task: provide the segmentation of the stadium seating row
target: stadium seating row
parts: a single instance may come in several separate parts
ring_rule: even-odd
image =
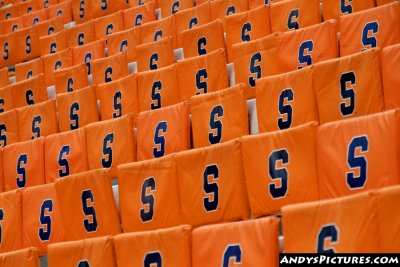
[[[3,166],[6,190],[18,187],[25,188],[22,193],[23,222],[14,222],[20,217],[15,215],[3,222],[3,241],[0,249],[11,250],[19,249],[14,234],[12,240],[6,239],[6,224],[11,225],[11,232],[15,232],[12,227],[24,224],[25,242],[30,246],[40,247],[45,245],[36,231],[45,224],[46,219],[40,222],[36,219],[47,199],[52,199],[53,210],[59,207],[60,219],[52,216],[53,228],[63,227],[67,241],[120,233],[121,228],[111,185],[111,177],[118,177],[119,202],[123,232],[152,230],[184,224],[189,224],[193,226],[244,219],[280,213],[282,207],[291,204],[344,196],[373,189],[399,184],[399,172],[397,163],[399,158],[399,110],[392,110],[367,116],[328,123],[319,127],[313,122],[286,130],[249,136],[221,144],[181,152],[150,160],[132,162],[131,143],[127,143],[126,134],[116,135],[132,129],[127,126],[129,117],[112,120],[113,125],[100,128],[99,124],[87,127],[89,164],[89,173],[82,169],[73,174],[72,170],[87,159],[85,154],[76,152],[82,150],[84,140],[72,145],[72,137],[60,144],[50,144],[49,149],[55,152],[51,159],[46,156],[46,163],[31,162],[30,157],[37,158],[39,147],[29,154],[14,150],[15,157],[10,155],[8,151],[13,145],[3,149]],[[14,213],[20,210],[19,191],[10,191],[0,195],[5,199],[12,196],[12,200],[5,200],[0,206],[8,206]],[[55,184],[43,185],[43,174],[38,173],[40,164],[47,166],[46,175],[51,169],[55,174]],[[168,143],[177,140],[160,137],[152,148],[152,153],[160,153]],[[83,133],[83,129],[67,132],[69,134]],[[17,166],[9,161],[18,157]],[[49,242],[60,241],[49,237]],[[43,142],[41,138],[30,142]],[[111,167],[109,172],[102,168]],[[64,231],[54,230],[61,235]],[[73,162],[69,155],[76,157]]]

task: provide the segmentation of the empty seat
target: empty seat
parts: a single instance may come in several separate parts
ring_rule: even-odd
[[[94,27],[93,22],[91,19],[90,21],[65,29],[67,45],[68,47],[72,47],[84,45],[95,41]],[[75,2],[77,1],[72,1]]]
[[[243,177],[243,168],[241,158],[241,150],[239,141],[236,140],[204,148],[194,149],[182,152],[177,154],[177,164],[179,179],[181,206],[183,218],[183,222],[195,226],[211,223],[236,220],[249,218],[250,213],[246,194],[245,183]]]
[[[65,241],[65,234],[60,214],[54,183],[26,188],[23,192],[22,197],[22,206],[23,242],[24,247],[34,247],[38,248],[40,257],[47,254],[47,245],[53,243]]]
[[[129,113],[133,114],[133,118],[137,118],[139,111],[137,81],[137,74],[131,74],[121,79],[115,80],[111,82],[102,84],[96,86],[96,94],[97,98],[100,102],[100,114],[101,120],[106,120],[120,117]]]
[[[115,267],[117,266],[115,256],[113,241],[112,237],[108,236],[104,237],[101,237],[53,244],[48,247],[48,267],[65,266],[88,266],[95,267],[106,266]]]
[[[17,46],[16,33],[10,33],[8,34],[0,35],[0,45],[1,49],[3,52],[1,57],[0,58],[0,68],[7,67],[19,63],[18,60],[18,50]]]
[[[398,165],[399,151],[397,139],[399,135],[398,122],[400,118],[398,110],[389,111],[356,118],[339,121],[323,125],[318,130],[318,134],[317,155],[319,184],[320,194],[321,198],[329,198],[347,195],[366,190],[380,188],[399,183],[399,172]]]
[[[166,0],[164,1],[160,1],[158,4],[158,8],[160,8],[161,14],[162,17],[165,18],[172,15],[176,14],[179,11],[185,10],[186,9],[191,8],[195,5],[193,0]]]
[[[0,24],[1,28],[0,30],[1,34],[6,34],[11,33],[23,28],[23,24],[22,17],[17,17],[15,18],[10,19],[6,20],[3,20]]]
[[[223,29],[223,25],[221,20],[216,20],[209,23],[190,29],[181,32],[178,36],[178,41],[179,47],[183,47],[184,57],[186,58],[193,57],[206,54],[211,52],[225,47],[224,33]]]
[[[400,43],[400,17],[399,15],[400,5],[399,1],[391,4],[371,9],[366,10],[340,17],[340,54],[343,56],[359,52],[369,48],[380,47],[382,48],[393,44]]]
[[[136,47],[140,42],[140,37],[138,27],[133,28],[122,31],[108,35],[107,36],[106,41],[107,39],[108,57],[119,53],[125,51],[127,52],[127,58],[128,62],[132,62],[136,61]]]
[[[383,5],[395,2],[396,1],[398,0],[376,0],[377,7],[378,6]]]
[[[244,12],[232,15],[227,17],[225,22],[226,34],[226,43],[228,54],[228,58],[231,63],[232,60],[232,45],[238,43],[246,42],[260,38],[266,36],[271,33],[270,21],[269,6],[264,4],[263,6]]]
[[[137,123],[137,157],[138,161],[147,159],[158,158],[173,153],[189,149],[190,147],[190,132],[189,111],[190,107],[188,102],[183,102],[178,104],[156,110],[141,112],[139,115]]]
[[[85,126],[93,122],[99,121],[99,117],[96,94],[95,86],[90,86],[79,90],[73,91],[73,92],[58,94],[57,97],[57,104],[58,118],[59,128],[61,132],[70,130],[74,130]]]
[[[137,84],[139,99],[139,110],[142,111],[153,110],[172,105],[179,103],[179,86],[177,74],[178,70],[177,68],[177,64],[172,64],[172,65],[154,70],[141,72],[137,76]]]
[[[88,163],[86,145],[86,128],[83,128],[47,136],[45,139],[44,160],[45,158],[45,175],[46,183],[53,183],[56,179],[65,177],[74,174],[87,171],[89,170]]]
[[[244,84],[239,84],[230,88],[216,92],[195,96],[191,98],[192,132],[194,147],[203,147],[228,141],[240,137],[249,133],[248,115],[247,111],[246,98],[244,90]]]
[[[5,191],[32,186],[44,184],[44,138],[38,138],[38,139],[7,145],[3,150],[3,164],[4,186]]]
[[[323,19],[325,20],[334,19],[339,20],[339,17],[343,15],[350,14],[367,9],[374,8],[375,6],[375,1],[373,0],[355,0],[349,1],[329,0],[322,0],[322,9]]]
[[[19,140],[24,141],[41,137],[60,132],[59,129],[57,120],[56,103],[54,99],[51,99],[44,102],[33,105],[31,105],[17,109]]]
[[[19,135],[17,119],[17,113],[15,109],[2,113],[0,113],[0,147],[4,147],[4,146],[18,142],[19,142]]]
[[[115,250],[118,266],[125,267],[134,265],[137,266],[170,266],[191,267],[191,251],[190,247],[191,239],[191,226],[186,225],[152,231],[133,233],[121,234],[114,237]]]
[[[262,77],[280,73],[277,64],[270,64],[270,62],[278,62],[277,38],[279,34],[272,34],[249,42],[240,43],[233,45],[232,52],[232,57],[234,65],[235,77],[236,83],[244,83],[246,86],[246,94],[247,98],[255,98],[255,92],[256,80]]]
[[[312,121],[319,121],[317,105],[313,83],[313,69],[309,67],[302,69],[277,75],[262,78],[256,81],[256,87],[257,112],[258,128],[260,132],[267,132],[286,129],[291,127],[296,126]]]
[[[1,69],[0,70],[0,88],[3,87],[7,86],[10,82],[9,81],[9,77],[8,68],[3,68]]]
[[[40,46],[41,54],[43,56],[47,54],[52,54],[58,52],[60,52],[66,49],[67,49],[67,44],[65,31],[61,31],[59,32],[51,35],[45,36],[39,38],[39,42]]]
[[[124,23],[124,27],[126,30],[138,26],[143,25],[141,24],[145,23],[157,20],[156,19],[156,2],[154,1],[148,1],[142,5],[132,7],[123,11]]]
[[[156,42],[161,39],[165,37],[172,37],[172,44],[174,48],[177,46],[176,37],[175,20],[175,16],[170,16],[165,18],[143,24],[139,27],[140,39],[141,44],[144,44],[152,42]]]
[[[397,89],[400,87],[400,76],[396,75],[400,70],[400,65],[397,63],[400,62],[400,44],[396,44],[398,45],[388,46],[382,50],[381,59],[383,91],[384,93],[385,106],[387,109],[390,108],[400,107],[400,95]]]
[[[134,125],[133,119],[131,115],[126,115],[119,118],[90,124],[87,127],[87,148],[89,169],[111,168],[111,177],[116,177],[116,169],[117,165],[125,163],[136,161],[136,142],[133,131]]]
[[[319,63],[314,66],[314,82],[318,107],[319,118],[321,123],[337,120],[350,117],[354,117],[379,112],[384,110],[384,102],[380,70],[380,62],[379,57],[380,51],[373,49],[352,55]]]
[[[238,264],[242,266],[277,266],[278,262],[279,244],[278,240],[279,232],[279,222],[278,218],[269,217],[261,219],[219,224],[204,226],[194,229],[192,235],[192,267],[209,266],[234,266],[231,264]]]
[[[287,0],[283,1],[279,1],[270,5],[271,30],[274,32],[280,31],[281,32],[298,29],[317,24],[321,22],[320,5],[320,0]]]
[[[66,1],[61,1],[57,4],[52,5],[47,8],[49,17],[51,18],[54,17],[61,17],[64,24],[70,23],[72,20],[72,8],[71,10],[72,4],[72,0],[64,0]]]
[[[37,0],[38,4],[41,9],[46,8],[50,7],[49,6],[57,4],[59,2],[56,0]]]
[[[146,231],[175,226],[182,224],[182,217],[180,207],[179,191],[175,155],[170,155],[158,159],[148,160],[120,165],[118,167],[118,179],[119,201],[121,209],[121,221],[124,232]]]
[[[159,41],[140,45],[136,47],[137,63],[138,72],[142,72],[148,70],[153,70],[171,65],[175,62],[173,43],[173,37],[166,37]]]
[[[53,54],[50,54],[43,56],[43,64],[45,76],[45,82],[47,86],[51,86],[55,84],[54,76],[53,72],[59,69],[73,66],[73,58],[72,49],[68,48],[64,50]]]
[[[84,88],[89,86],[89,82],[87,72],[87,68],[86,64],[82,63],[69,67],[60,69],[53,72],[56,94],[71,92]]]
[[[5,252],[18,250],[23,248],[22,239],[22,212],[21,191],[15,190],[10,191],[6,189],[9,192],[1,193],[0,196],[0,211],[1,227],[2,237],[0,245],[0,252]]]
[[[123,18],[123,13],[124,12],[120,11],[110,15],[104,16],[98,18],[93,20],[94,24],[94,28],[95,36],[96,40],[105,39],[107,35],[120,31],[124,29]]]
[[[96,237],[108,235],[114,235],[120,233],[120,223],[112,189],[111,180],[107,170],[98,169],[92,171],[71,175],[65,178],[57,179],[55,183],[57,198],[66,235],[66,240],[76,240]],[[51,256],[51,250],[49,246],[48,252]]]
[[[217,19],[220,19],[223,23],[224,31],[225,29],[225,21],[226,17],[231,15],[234,14],[248,11],[248,0],[214,0],[216,1],[211,1],[211,9],[210,7],[211,13],[211,20],[213,21]]]
[[[379,251],[380,246],[379,241],[379,234],[370,234],[379,232],[375,199],[375,194],[370,192],[329,200],[320,201],[308,203],[289,205],[282,208],[282,221],[283,235],[285,240],[284,249],[285,253],[360,253],[375,252]]]
[[[126,52],[122,52],[111,56],[99,59],[93,60],[91,64],[93,81],[94,84],[108,83],[114,80],[120,79],[128,75],[128,67],[127,56]]]
[[[15,65],[15,74],[16,80],[17,82],[28,79],[32,77],[40,74],[44,74],[43,64],[43,60],[42,58],[38,58],[26,62],[20,63]]]
[[[105,57],[105,44],[104,40],[98,40],[78,47],[74,47],[72,52],[73,54],[73,65],[82,64],[80,63],[85,63],[87,67],[87,73],[88,75],[92,74],[92,70],[91,66],[93,60],[100,59]]]
[[[45,84],[44,77],[42,74],[32,78],[15,83],[11,84],[4,88],[0,89],[0,110],[7,111],[12,109],[40,103],[45,101],[48,99],[47,90]]]
[[[285,32],[280,35],[278,43],[278,61],[270,61],[269,64],[274,65],[278,65],[280,73],[286,72],[302,68],[319,62],[339,57],[336,29],[336,20],[329,20],[329,21],[294,31]]]
[[[40,5],[40,1],[33,0],[30,0],[22,2],[21,1],[12,5],[12,7],[16,8],[17,14],[19,16],[41,9],[42,9],[42,6]]]
[[[179,89],[180,101],[188,101],[193,96],[210,92],[214,92],[228,87],[228,74],[226,65],[227,63],[225,49],[219,49],[204,55],[177,61],[177,70]]]
[[[40,267],[39,257],[38,254],[38,250],[35,248],[26,248],[24,249],[0,254],[0,265],[3,266],[13,266],[34,267]]]
[[[48,14],[46,9],[42,9],[22,15],[21,17],[23,24],[23,28],[29,27],[34,25],[40,22],[44,22],[44,21],[48,20]]]
[[[211,22],[210,0],[206,2],[191,8],[183,10],[175,14],[176,28],[176,32],[178,36],[182,31],[206,24]]]
[[[318,200],[319,196],[316,159],[317,159],[316,148],[317,123],[313,122],[283,131],[279,131],[263,134],[248,136],[242,138],[242,156],[249,199],[251,210],[253,217],[280,213],[282,207],[286,205],[295,203]]]

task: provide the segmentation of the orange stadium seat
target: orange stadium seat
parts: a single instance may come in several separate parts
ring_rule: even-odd
[[[88,165],[86,145],[86,128],[82,128],[76,130],[47,136],[45,139],[45,175],[46,183],[53,183],[57,179],[89,170]]]
[[[37,248],[26,248],[24,249],[0,254],[0,265],[3,266],[14,266],[35,267],[40,267],[38,252]]]
[[[60,132],[59,129],[57,119],[56,103],[54,99],[51,99],[34,105],[31,105],[20,108],[17,109],[19,140],[24,141],[41,137]]]
[[[6,34],[11,33],[23,28],[22,16],[10,19],[1,21],[0,24],[1,29],[0,30],[1,34]]]
[[[65,29],[67,45],[70,47],[81,46],[95,41],[94,24],[92,20],[88,21],[88,22],[81,24]]]
[[[400,222],[399,218],[399,213],[396,205],[400,199],[400,186],[394,186],[392,187],[388,187],[377,191],[377,205],[379,225],[379,235],[380,239],[381,251],[379,252],[388,253],[398,253],[400,247],[399,230]]]
[[[152,231],[133,233],[121,234],[114,237],[115,250],[118,264],[119,267],[138,266],[170,266],[191,267],[191,250],[190,246],[191,240],[191,226],[187,225],[182,225],[180,226]]]
[[[74,51],[70,48],[68,48],[64,50],[53,54],[48,54],[44,56],[43,57],[43,62],[45,77],[45,82],[47,86],[51,86],[55,84],[54,75],[54,71],[62,68],[71,67],[74,65],[73,62],[73,56],[72,51]]]
[[[179,182],[182,216],[183,214],[183,222],[194,226],[225,221],[231,221],[249,218],[250,212],[248,205],[242,167],[240,142],[236,140],[204,148],[194,149],[182,152],[177,154],[177,165],[179,178]]]
[[[77,90],[87,87],[89,84],[87,72],[87,68],[86,64],[82,63],[69,67],[60,69],[53,72],[56,94],[71,92]]]
[[[119,201],[121,209],[121,221],[124,232],[146,231],[175,226],[182,224],[182,217],[180,209],[180,205],[176,164],[175,155],[169,155],[158,159],[141,161],[139,162],[125,164],[118,166]]]
[[[137,27],[111,34],[106,37],[108,52],[108,56],[114,55],[127,50],[127,58],[128,62],[132,62],[136,61],[136,46],[140,44],[140,37],[138,27]]]
[[[156,1],[149,1],[141,5],[132,7],[123,11],[124,23],[124,28],[127,30],[137,26],[139,26],[145,23],[155,21],[156,19]]]
[[[58,119],[59,127],[61,132],[78,129],[87,125],[93,122],[99,121],[99,117],[96,94],[95,86],[90,86],[76,91],[66,93],[58,94],[57,97],[57,103]]]
[[[400,107],[400,95],[397,89],[400,88],[400,76],[395,75],[400,72],[400,44],[396,44],[398,45],[389,46],[383,49],[381,55],[382,79],[384,95],[385,102],[385,106],[387,109],[390,108]]]
[[[228,57],[229,61],[232,61],[232,45],[239,43],[246,42],[266,36],[271,33],[270,21],[269,6],[264,4],[263,6],[244,12],[232,15],[227,17],[225,21],[226,35],[226,44],[228,53]]]
[[[8,189],[7,192],[0,194],[0,219],[1,225],[2,239],[0,245],[0,252],[6,252],[18,250],[23,248],[22,239],[22,202],[21,191]]]
[[[213,21],[217,19],[220,19],[225,31],[225,21],[226,17],[231,15],[233,14],[245,12],[249,10],[248,4],[248,0],[214,0],[216,1],[211,1],[211,9],[210,7],[211,13],[211,20]]]
[[[113,14],[101,17],[98,18],[93,20],[94,24],[94,28],[95,36],[96,40],[105,39],[107,35],[117,32],[118,32],[124,29],[123,18],[123,12],[121,11],[119,12],[113,13]]]
[[[189,112],[190,106],[188,102],[183,102],[178,104],[155,110],[141,112],[138,117],[137,126],[137,161],[162,157],[169,154],[190,149],[190,129]]]
[[[399,129],[397,124],[400,120],[398,109],[356,118],[338,121],[323,125],[318,130],[318,143],[317,145],[319,185],[320,195],[322,199],[342,196],[351,194],[356,192],[379,188],[391,185],[398,184],[400,180],[399,171],[397,163],[399,158],[399,149],[397,139],[399,135]]]
[[[263,5],[267,5],[275,2],[284,1],[282,0],[248,0],[249,7],[249,11],[250,10],[254,9]]]
[[[58,3],[58,0],[37,0],[37,1],[39,5],[39,7],[43,8],[47,8],[46,9],[50,6],[54,5]]]
[[[375,0],[353,0],[349,1],[333,0],[322,0],[322,14],[324,20],[334,19],[338,20],[343,15],[350,14],[375,7]]]
[[[122,52],[111,56],[110,56],[94,60],[91,63],[93,82],[95,85],[99,84],[106,83],[123,78],[128,76],[128,69],[127,52]]]
[[[72,14],[73,16],[73,20],[77,25],[82,24],[86,22],[91,20],[94,16],[92,8],[92,1],[78,0],[72,0],[71,7]]]
[[[133,114],[133,118],[136,119],[139,113],[138,94],[137,83],[136,79],[137,75],[135,74],[131,74],[121,79],[99,85],[96,86],[96,92],[97,98],[100,102],[100,114],[101,120],[106,120],[120,117],[129,113]]]
[[[180,11],[194,7],[194,1],[192,0],[165,0],[163,1],[158,1],[158,8],[160,8],[162,18],[166,18],[167,17],[175,14],[179,11]]]
[[[40,2],[36,0],[30,0],[32,1],[27,0],[29,1],[19,1],[19,3],[16,3],[13,5],[17,12],[18,16],[19,16],[42,9],[42,6],[39,4]]]
[[[310,66],[302,69],[259,79],[256,83],[257,117],[258,123],[258,128],[260,132],[267,132],[286,129],[291,127],[296,126],[312,121],[319,121],[317,105],[313,83],[313,70]]]
[[[286,0],[284,1],[279,1],[270,5],[270,9],[271,27],[272,32],[285,32],[285,31],[298,29],[317,24],[321,22],[320,5],[320,0]]]
[[[377,7],[378,6],[385,5],[391,3],[396,2],[394,1],[399,1],[397,0],[376,0]]]
[[[69,241],[117,234],[121,232],[120,227],[120,223],[116,206],[113,194],[110,176],[108,170],[99,169],[72,175],[65,178],[57,179],[55,183],[56,192],[62,220],[66,235],[66,240]],[[49,255],[51,255],[51,249],[49,245],[48,250]]]
[[[226,58],[226,54],[224,49],[219,49],[207,54],[178,61],[177,66],[178,84],[179,89],[180,101],[185,101],[190,100],[191,96],[212,92],[226,88],[229,86],[228,81],[228,74],[226,66],[227,63]]]
[[[68,48],[67,45],[66,36],[65,31],[61,31],[59,32],[51,35],[40,37],[39,40],[41,55],[41,56],[45,56],[47,54],[51,54],[55,53],[60,52]]]
[[[209,266],[232,266],[237,264],[243,266],[278,266],[278,261],[279,245],[278,241],[279,231],[279,222],[278,218],[269,217],[260,219],[204,226],[194,229],[192,235],[192,267]]]
[[[278,47],[278,62],[270,61],[269,64],[278,65],[281,73],[290,71],[302,68],[318,62],[327,60],[339,57],[338,44],[336,30],[336,20],[329,20],[329,21],[294,31],[284,32],[279,36]]]
[[[34,247],[38,248],[40,257],[47,254],[47,245],[53,243],[65,241],[65,235],[58,205],[54,183],[26,188],[23,192],[22,197],[22,206],[23,242],[24,247]]]
[[[318,107],[319,117],[321,124],[327,122],[350,117],[354,117],[379,112],[384,110],[384,102],[380,70],[380,51],[371,48],[370,50],[347,56],[319,63],[314,66],[314,82]]]
[[[278,50],[277,51],[278,34],[271,34],[271,35],[248,42],[241,43],[233,45],[232,52],[232,56],[234,65],[235,79],[236,83],[244,83],[246,86],[246,94],[247,98],[255,98],[255,92],[256,80],[266,76],[277,74],[279,73],[279,67],[275,64],[270,64],[270,62],[278,62],[277,56]]]
[[[283,131],[278,131],[256,135],[248,136],[242,138],[242,156],[249,199],[252,215],[255,217],[280,213],[282,207],[286,205],[295,203],[318,200],[319,196],[316,159],[317,159],[316,150],[317,122],[312,122]]]
[[[19,142],[19,135],[17,119],[17,111],[14,109],[11,110],[6,112],[0,113],[0,147],[3,147],[7,145]]]
[[[0,89],[0,107],[3,111],[7,111],[12,109],[40,103],[45,101],[48,99],[47,90],[44,81],[44,76],[41,74],[32,78],[15,83],[9,85]]]
[[[115,267],[117,266],[115,256],[113,240],[111,236],[104,236],[106,237],[101,237],[61,243],[53,244],[48,247],[48,267],[67,266],[77,266],[79,267],[84,266],[97,267],[104,266]]]
[[[156,42],[144,44],[140,45],[136,47],[137,63],[138,72],[142,72],[148,70],[153,70],[171,65],[175,62],[174,54],[173,41],[173,37],[166,37]]]
[[[38,138],[38,139],[7,145],[3,150],[3,164],[4,186],[5,191],[6,191],[44,184],[44,138]],[[1,252],[1,245],[0,250]]]
[[[246,98],[244,90],[244,84],[239,84],[230,88],[216,92],[191,97],[192,132],[193,138],[193,146],[196,148],[224,142],[249,134],[248,114],[247,111]]]
[[[176,33],[175,20],[175,16],[171,16],[158,20],[146,23],[141,25],[139,29],[140,36],[140,40],[141,44],[144,44],[158,41],[165,37],[172,37],[172,43],[174,48],[177,47]]]
[[[174,15],[176,23],[176,32],[178,36],[182,31],[194,28],[195,27],[203,25],[211,22],[211,14],[210,5],[211,7],[210,0],[206,2],[201,4],[194,7],[188,9],[182,10]]]
[[[350,15],[340,17],[340,50],[341,56],[345,56],[351,54],[371,48],[378,47],[382,48],[393,44],[400,43],[400,2],[396,2],[391,4],[358,12]]]
[[[209,23],[190,29],[183,31],[179,34],[178,39],[179,46],[183,48],[184,56],[186,58],[193,57],[206,54],[219,49],[225,48],[225,44],[223,26],[221,20],[216,20]]]
[[[23,28],[32,26],[40,22],[44,22],[44,21],[48,20],[49,17],[48,16],[47,9],[42,9],[22,15],[21,17],[23,25]]]
[[[137,76],[137,84],[139,100],[139,110],[142,111],[153,110],[172,105],[176,104],[180,102],[179,95],[179,86],[177,74],[177,64],[172,64],[167,67],[163,67],[156,70],[140,72]]]
[[[0,68],[6,67],[19,63],[18,60],[19,53],[17,46],[17,42],[16,37],[17,33],[10,33],[8,34],[0,35],[0,45],[1,49],[0,64]]]
[[[9,79],[9,75],[8,68],[5,67],[5,68],[0,69],[0,88],[3,87],[4,87],[10,84]]]
[[[116,119],[93,123],[87,126],[87,144],[88,162],[90,170],[102,168],[111,168],[110,174],[111,178],[116,176],[116,169],[117,165],[130,162],[136,161],[136,141],[134,137],[134,122],[131,115],[126,115]]]
[[[73,53],[73,65],[82,64],[80,63],[85,63],[87,67],[87,73],[88,75],[92,74],[91,66],[93,60],[100,59],[105,57],[105,44],[104,40],[98,40],[78,47],[74,47],[72,51]]]
[[[61,2],[61,1],[57,4],[49,6],[47,10],[48,10],[48,15],[50,18],[55,17],[61,17],[64,24],[70,23],[73,19],[72,14],[72,0],[67,0]]]
[[[43,63],[43,59],[41,58],[37,58],[35,59],[21,63],[15,65],[15,74],[16,80],[17,82],[25,80],[40,74],[44,74]]]
[[[370,192],[359,194],[336,199],[290,205],[286,206],[282,208],[282,221],[283,235],[285,239],[284,249],[286,253],[356,253],[379,252],[379,234],[370,234],[379,232],[375,199],[375,194]]]

